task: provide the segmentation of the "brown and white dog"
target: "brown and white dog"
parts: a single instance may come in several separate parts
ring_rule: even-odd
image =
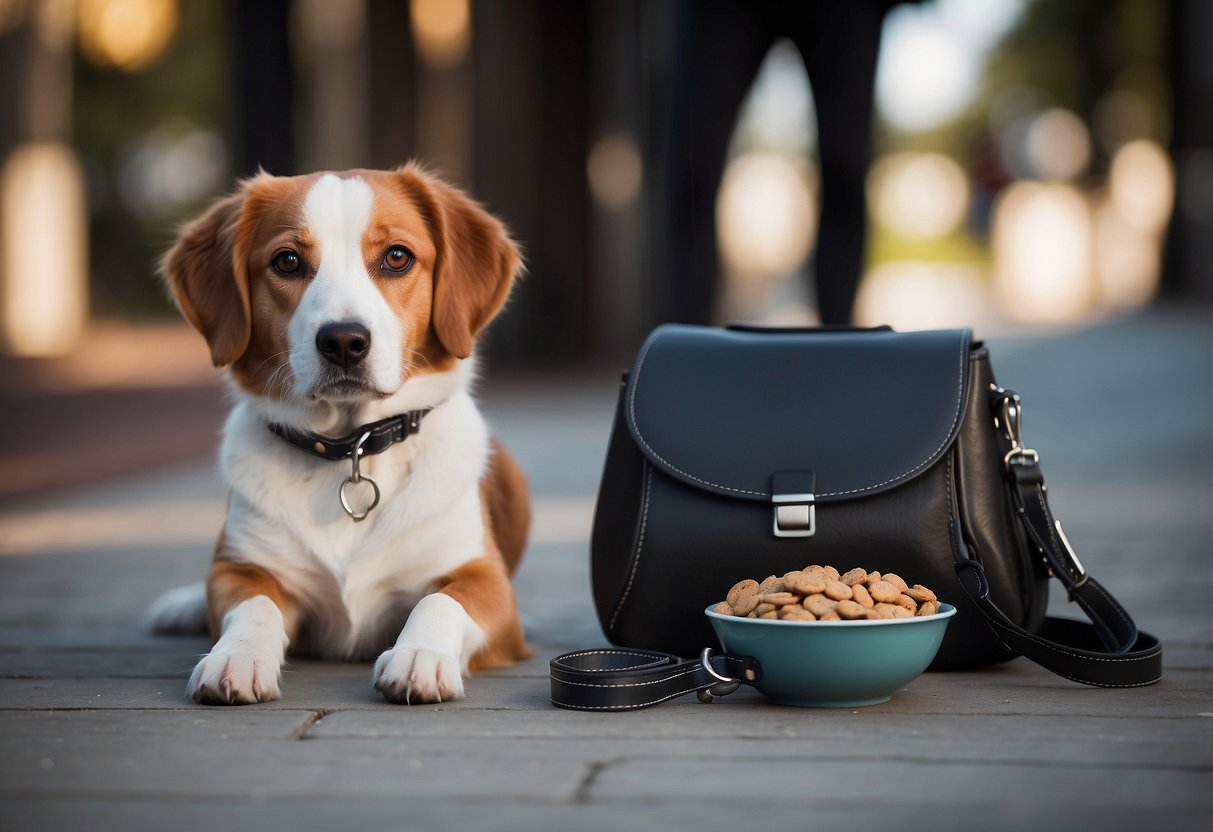
[[[511,581],[522,555],[531,516],[525,480],[512,457],[491,437],[470,395],[474,338],[502,306],[520,267],[520,255],[502,225],[469,198],[412,164],[391,172],[362,170],[282,178],[260,173],[187,227],[163,261],[163,273],[184,316],[207,339],[214,365],[227,367],[235,402],[223,432],[219,466],[231,493],[207,583],[172,591],[157,601],[150,612],[152,628],[162,632],[190,630],[207,622],[215,645],[198,663],[188,683],[188,694],[203,704],[241,704],[277,699],[285,650],[330,659],[377,658],[371,679],[375,688],[393,702],[434,702],[462,696],[464,674],[528,656]],[[326,460],[319,452],[343,437],[363,438],[370,425],[403,414],[418,414],[383,452]]]

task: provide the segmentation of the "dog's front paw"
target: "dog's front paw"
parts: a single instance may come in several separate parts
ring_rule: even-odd
[[[376,662],[373,672],[373,686],[391,702],[413,704],[447,701],[463,696],[463,682],[459,659],[454,656],[428,649],[397,646],[383,653]]]
[[[220,644],[201,660],[195,668],[188,683],[187,692],[196,701],[202,704],[221,705],[249,704],[277,700],[280,695],[279,683],[280,659],[270,651],[258,651],[255,646],[246,642],[233,649],[226,649]]]

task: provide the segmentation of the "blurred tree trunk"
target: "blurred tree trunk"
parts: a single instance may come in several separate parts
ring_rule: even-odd
[[[475,95],[473,189],[477,197],[506,222],[523,249],[528,270],[488,343],[493,353],[513,359],[558,360],[584,356],[589,349],[588,302],[588,211],[585,167],[589,115],[588,4],[549,0],[512,0],[508,2],[473,2],[472,27]]]

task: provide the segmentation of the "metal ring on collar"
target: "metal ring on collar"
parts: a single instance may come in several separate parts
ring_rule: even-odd
[[[357,479],[349,478],[342,483],[339,491],[340,503],[347,514],[356,522],[364,520],[380,501],[380,490],[375,480],[367,475],[362,475]],[[346,486],[355,485],[364,482],[369,483],[373,490],[373,497],[369,506],[360,513],[355,512],[348,500],[346,494]]]
[[[342,507],[350,518],[356,522],[364,520],[380,501],[380,490],[375,480],[369,476],[361,474],[359,462],[363,451],[363,445],[371,436],[369,429],[360,436],[350,454],[352,469],[350,477],[343,482],[339,490],[339,496]],[[373,490],[373,498],[369,506],[360,513],[355,512],[348,500],[346,494],[346,487],[352,484],[356,485],[364,481],[369,482]]]

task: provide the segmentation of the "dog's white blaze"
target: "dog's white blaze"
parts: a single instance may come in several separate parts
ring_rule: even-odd
[[[394,393],[401,385],[402,323],[391,309],[371,278],[363,258],[362,242],[371,220],[374,202],[373,190],[363,179],[355,178],[344,179],[325,173],[311,186],[303,205],[304,222],[314,238],[319,256],[317,271],[289,323],[290,364],[297,382],[297,393],[304,394],[314,385],[325,363],[315,347],[316,334],[321,327],[330,322],[355,322],[363,324],[371,332],[371,350],[366,360],[371,383],[383,393]]]

